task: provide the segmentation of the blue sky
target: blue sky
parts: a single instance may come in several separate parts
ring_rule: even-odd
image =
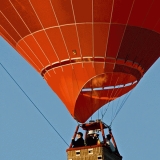
[[[66,159],[66,150],[67,146],[48,123],[31,102],[24,94],[6,72],[0,64],[0,160],[50,160],[62,160]],[[159,159],[160,129],[160,58],[155,63],[144,76],[135,89],[131,93],[131,94],[116,118],[113,122],[112,129],[114,135],[120,152],[123,157],[123,160],[155,160]],[[62,136],[68,144],[69,144],[77,124],[73,118],[70,115],[64,105],[43,79],[21,56],[0,37],[0,62],[7,70],[30,98]],[[104,118],[104,122],[110,123],[111,111],[108,111]],[[109,107],[115,106],[119,102],[114,101]],[[97,113],[96,115],[92,118],[97,118]]]

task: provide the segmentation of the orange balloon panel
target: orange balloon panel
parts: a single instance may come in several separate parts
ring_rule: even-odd
[[[79,122],[85,122],[94,112],[107,103],[119,97],[128,92],[135,87],[146,72],[160,56],[160,4],[160,0],[143,0],[139,1],[129,0],[95,0],[56,0],[52,1],[48,0],[43,1],[33,0],[16,0],[4,0],[0,6],[1,13],[0,16],[0,28],[1,36],[14,48],[41,74],[49,85],[63,102],[72,116]]]

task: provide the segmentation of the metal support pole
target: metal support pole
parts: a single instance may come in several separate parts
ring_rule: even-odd
[[[109,133],[111,136],[111,138],[115,148],[117,148],[117,146],[113,135],[111,129],[109,129]]]
[[[104,144],[106,144],[105,133],[104,135],[104,130],[102,122],[100,122],[100,126],[102,134]]]
[[[115,141],[114,137],[112,133],[111,128],[109,128],[109,133],[111,136],[112,141],[114,145],[116,152],[120,155],[119,151],[118,150],[117,145]]]
[[[77,133],[79,128],[79,124],[76,128],[75,132],[73,136],[73,139],[75,139]],[[72,148],[72,140],[71,143],[69,147],[70,148]]]

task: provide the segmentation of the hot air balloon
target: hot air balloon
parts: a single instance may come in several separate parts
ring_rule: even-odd
[[[84,122],[96,111],[108,102],[112,101],[130,91],[135,87],[146,72],[160,56],[160,12],[159,7],[160,3],[158,0],[152,1],[153,0],[144,1],[124,0],[120,1],[116,0],[78,0],[56,0],[48,1],[25,0],[21,1],[17,0],[7,0],[2,2],[0,7],[1,11],[1,24],[0,29],[2,37],[23,57],[41,74],[48,84],[63,102],[72,116],[79,122]]]
[[[1,25],[0,28],[1,36],[31,65],[39,72],[48,84],[63,102],[74,119],[81,123],[85,122],[90,116],[103,106],[108,103],[127,93],[135,87],[147,71],[160,56],[160,0],[154,0],[86,0],[47,0],[43,1],[39,0],[4,0],[0,6],[0,21]]]

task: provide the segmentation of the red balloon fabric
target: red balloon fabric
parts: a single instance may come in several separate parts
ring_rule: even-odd
[[[160,56],[160,1],[158,0],[87,0],[47,0],[43,1],[37,0],[4,0],[0,6],[1,13],[0,16],[0,28],[1,36],[25,59],[41,74],[48,84],[63,102],[72,116],[79,122],[84,122],[97,110],[107,103],[125,94],[135,87],[146,72]]]

